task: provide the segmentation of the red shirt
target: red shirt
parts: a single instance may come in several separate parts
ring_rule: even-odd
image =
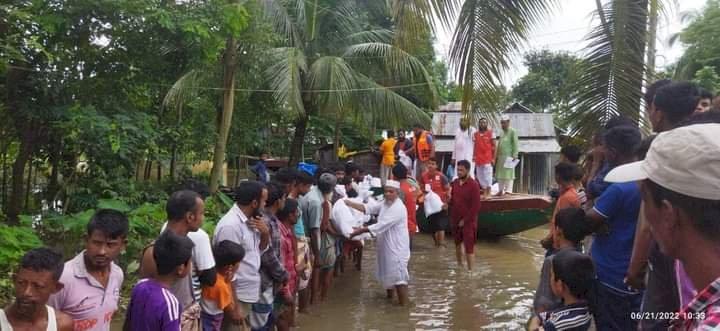
[[[296,290],[297,282],[297,273],[295,265],[296,258],[295,254],[295,250],[297,246],[294,230],[287,227],[284,223],[280,223],[279,228],[281,235],[281,251],[282,263],[289,275],[287,285],[281,290],[292,296]]]
[[[434,193],[438,194],[443,202],[448,202],[448,191],[446,188],[449,182],[447,178],[443,174],[436,170],[432,175],[428,170],[422,174],[421,179],[420,186],[422,190],[425,190],[425,185],[430,183],[431,189]]]
[[[474,160],[476,164],[481,165],[489,164],[493,161],[495,148],[493,137],[492,130],[488,129],[483,132],[477,131],[474,135]]]
[[[400,188],[404,195],[404,201],[408,216],[408,229],[411,234],[417,233],[416,210],[417,203],[416,200],[417,197],[416,194],[417,189],[412,185],[405,180],[400,182]]]
[[[450,206],[450,214],[452,222],[459,222],[462,218],[466,222],[477,219],[480,209],[480,201],[481,197],[479,185],[475,180],[468,178],[462,185],[459,179],[453,181],[451,188],[452,196],[449,204]]]

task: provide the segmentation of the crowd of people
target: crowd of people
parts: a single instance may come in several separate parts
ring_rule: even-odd
[[[425,210],[436,247],[444,247],[446,230],[452,233],[458,265],[473,270],[478,213],[496,178],[499,196],[512,192],[519,138],[504,115],[497,140],[485,119],[480,119],[476,130],[463,120],[458,131],[452,162],[454,170],[447,176],[438,168],[432,133],[416,124],[412,138],[390,132],[380,148],[382,159],[381,178],[368,177],[352,162],[311,173],[285,167],[270,178],[263,164],[257,168],[258,180],[242,181],[233,194],[234,204],[217,225],[212,236],[202,229],[207,188],[192,186],[173,192],[166,203],[167,220],[160,234],[138,255],[140,281],[133,287],[123,325],[124,330],[289,330],[297,325],[295,316],[328,299],[334,281],[351,261],[360,271],[365,240],[377,241],[377,278],[389,298],[407,306],[411,279],[408,267],[417,226],[416,209]],[[636,122],[622,118],[611,119],[595,137],[593,149],[586,154],[575,146],[565,146],[554,170],[558,190],[547,236],[540,243],[546,250],[529,326],[531,330],[586,330],[593,325],[599,330],[712,330],[720,328],[720,139],[720,110],[705,109],[705,95],[693,84],[663,80],[648,87],[645,99],[652,128],[659,135],[643,138]],[[0,330],[109,330],[119,303],[125,273],[114,262],[125,249],[130,234],[127,217],[118,211],[101,209],[89,219],[83,251],[68,261],[48,247],[29,250],[22,258],[13,279],[16,300],[0,312]]]
[[[568,146],[562,149],[560,163],[555,166],[555,177],[558,187],[557,198],[548,235],[540,242],[547,251],[533,305],[534,315],[529,324],[529,330],[586,330],[593,326],[598,330],[720,330],[720,269],[717,265],[720,249],[720,142],[717,138],[720,131],[720,109],[709,109],[708,93],[691,83],[662,80],[648,86],[645,96],[646,110],[655,135],[643,138],[636,122],[622,117],[611,119],[593,139],[593,148],[584,156],[578,147]]]

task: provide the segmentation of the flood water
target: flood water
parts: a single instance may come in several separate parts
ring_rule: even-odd
[[[298,320],[300,330],[522,330],[530,315],[533,296],[538,280],[544,252],[538,242],[546,233],[547,228],[542,226],[519,234],[506,237],[494,242],[481,241],[476,244],[476,264],[473,273],[457,267],[452,242],[447,248],[435,249],[431,235],[416,234],[409,267],[411,279],[409,288],[410,306],[405,308],[394,305],[385,298],[385,292],[374,277],[375,263],[375,243],[366,243],[363,260],[363,269],[360,273],[347,263],[345,273],[335,280],[326,302],[312,306],[310,314],[300,316]]]

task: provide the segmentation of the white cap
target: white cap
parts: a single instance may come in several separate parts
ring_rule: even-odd
[[[501,117],[501,121],[508,121],[510,120],[510,116],[506,114],[503,114]]]
[[[387,180],[385,186],[387,188],[401,189],[400,188],[400,182],[393,180]]]
[[[700,124],[683,127],[659,134],[652,143],[645,160],[620,166],[610,171],[604,180],[608,182],[627,182],[648,179],[663,187],[678,193],[691,197],[709,200],[720,200],[720,140],[717,135],[720,131],[720,124],[713,123],[711,124]]]

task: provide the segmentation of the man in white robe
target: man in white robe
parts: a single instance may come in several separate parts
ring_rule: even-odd
[[[349,206],[368,214],[378,214],[377,223],[356,229],[351,235],[352,237],[365,233],[377,238],[377,277],[387,292],[388,298],[392,299],[395,292],[397,293],[400,306],[408,304],[408,285],[410,278],[408,270],[408,264],[410,257],[409,233],[407,223],[407,212],[404,204],[399,197],[400,191],[400,183],[394,180],[388,180],[384,188],[384,202],[372,204],[359,204],[345,199],[345,203]]]
[[[454,142],[454,147],[451,162],[455,169],[452,175],[453,179],[457,179],[457,161],[466,160],[471,163],[470,177],[474,177],[474,164],[473,160],[474,152],[474,134],[476,130],[473,127],[469,126],[469,121],[466,119],[460,119],[460,127],[456,130]]]

